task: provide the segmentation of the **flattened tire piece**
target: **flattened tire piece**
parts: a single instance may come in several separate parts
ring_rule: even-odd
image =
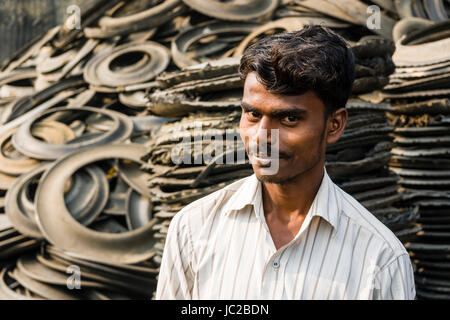
[[[404,35],[406,36],[412,32],[428,27],[434,24],[432,21],[423,18],[413,17],[402,18],[399,22],[398,21],[395,25],[393,29],[393,41],[396,42],[400,40]]]
[[[340,28],[346,26],[339,21],[335,21],[329,18],[307,17],[288,17],[268,22],[258,27],[254,30],[244,39],[241,42],[234,52],[233,57],[240,57],[246,49],[254,39],[268,31],[282,29],[286,31],[293,31],[298,30],[309,24],[314,25],[321,25],[332,28]]]
[[[37,239],[43,239],[43,236],[38,226],[35,215],[34,202],[31,202],[31,210],[26,207],[23,197],[31,181],[40,177],[51,165],[51,163],[43,163],[38,167],[26,174],[21,175],[9,189],[5,199],[5,212],[11,222],[18,231],[27,236]],[[75,219],[84,225],[88,225],[99,216],[106,204],[109,187],[105,174],[95,164],[82,169],[85,175],[89,175],[92,181],[90,185],[85,183],[84,187],[86,193],[77,198],[70,196],[75,194],[69,190],[65,197],[65,203]],[[89,198],[85,199],[87,194]],[[77,177],[77,173],[73,176]]]
[[[10,270],[11,272],[12,267],[9,267],[1,269],[0,274],[0,300],[42,300],[46,298],[41,297],[27,296],[23,294],[17,292],[10,287],[10,286],[14,280],[9,276]]]
[[[89,146],[99,145],[107,143],[122,142],[131,136],[133,129],[133,123],[128,117],[121,113],[112,110],[89,107],[75,108],[60,107],[49,110],[25,123],[17,130],[12,139],[14,145],[20,152],[33,158],[47,160],[53,160],[70,152]],[[60,112],[58,111],[87,111],[100,114],[111,118],[113,121],[112,129],[106,133],[94,134],[90,136],[84,135],[69,142],[63,145],[58,145],[45,143],[37,139],[30,134],[31,128],[35,122],[50,113]]]
[[[146,225],[151,220],[152,214],[152,204],[150,199],[137,193],[137,192],[130,188],[127,193],[126,206],[127,210],[126,219],[127,226],[130,230],[134,230],[142,227]]]
[[[396,46],[396,50],[393,55],[392,58],[397,67],[418,66],[423,66],[450,61],[450,57],[447,52],[450,52],[450,38],[449,38],[421,44],[411,45],[403,44],[404,40],[397,41]]]
[[[38,295],[51,300],[81,300],[81,297],[71,293],[69,289],[62,287],[47,284],[33,279],[28,276],[16,267],[13,271],[13,274],[16,279],[23,287],[28,289],[32,292],[38,294]]]
[[[112,87],[116,87],[130,85],[145,82],[154,78],[165,70],[170,61],[170,54],[168,49],[161,44],[151,41],[147,41],[143,43],[128,43],[115,48],[112,52],[108,51],[90,60],[85,67],[83,76],[85,81],[93,85],[100,85]],[[148,55],[150,58],[146,64],[140,68],[131,72],[115,72],[109,69],[111,63],[120,56],[128,54],[133,52],[141,52]]]
[[[268,16],[275,10],[278,5],[279,0],[264,0],[242,1],[230,1],[222,2],[215,0],[183,0],[184,3],[193,9],[205,15],[222,20],[241,21],[249,21]]]
[[[396,9],[397,13],[401,18],[414,17],[414,13],[412,5],[412,0],[394,0],[394,2]]]
[[[181,0],[166,0],[168,1],[163,1],[159,4],[146,10],[137,13],[122,17],[111,17],[105,16],[100,19],[98,25],[103,29],[130,29],[132,25],[141,24],[145,24],[145,27],[150,28],[159,26],[159,23],[154,23],[155,20],[158,21],[158,15],[160,19],[162,14],[163,16],[168,12],[181,4]],[[165,20],[159,19],[163,22]]]
[[[6,195],[5,202],[5,212],[13,225],[17,230],[23,234],[31,237],[37,239],[42,239],[44,238],[40,231],[38,226],[35,221],[34,217],[29,217],[22,209],[18,203],[18,200],[23,187],[28,180],[36,178],[42,174],[50,165],[49,163],[44,163],[28,173],[20,176],[11,187],[8,191]]]
[[[90,163],[111,158],[118,158],[138,162],[145,152],[145,148],[139,145],[126,144],[114,144],[83,149],[67,155],[54,163],[41,180],[36,195],[36,210],[39,217],[41,231],[49,242],[65,250],[88,257],[96,261],[130,264],[143,261],[153,256],[153,247],[157,242],[152,229],[156,223],[156,219],[152,219],[146,226],[133,231],[116,234],[112,234],[94,231],[83,226],[72,218],[65,205],[63,191],[66,180],[79,168]]]
[[[200,64],[200,62],[185,55],[188,51],[190,46],[200,40],[209,36],[229,33],[234,34],[239,33],[248,35],[247,34],[251,33],[253,29],[259,26],[258,24],[248,22],[244,23],[208,22],[181,32],[172,40],[171,47],[172,58],[175,64],[181,69]]]
[[[79,77],[74,77],[61,80],[61,81],[56,83],[45,89],[38,92],[31,97],[27,97],[21,100],[14,107],[11,113],[6,120],[8,122],[13,120],[26,113],[32,109],[45,102],[52,99],[59,93],[66,90],[80,87],[85,85],[84,81]]]
[[[16,127],[3,135],[0,139],[0,172],[6,174],[15,176],[23,174],[37,167],[40,163],[38,160],[26,157],[14,158],[14,159],[7,156],[4,152],[4,148],[11,142],[11,138],[16,131]]]
[[[35,255],[22,255],[17,262],[17,268],[26,275],[30,278],[35,280],[49,285],[67,286],[67,273],[55,270],[41,263],[37,259]],[[80,279],[82,287],[108,289],[113,289],[105,284],[93,281],[83,279]]]
[[[436,22],[443,21],[444,21],[449,18],[447,14],[446,8],[444,7],[443,0],[423,0],[424,7],[429,19],[430,19]]]

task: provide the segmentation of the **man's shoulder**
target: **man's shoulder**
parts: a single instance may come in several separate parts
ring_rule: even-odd
[[[361,232],[368,234],[372,237],[372,236],[378,241],[382,243],[385,250],[389,251],[393,256],[397,256],[407,254],[407,252],[400,240],[396,237],[394,233],[366,208],[358,201],[353,197],[338,187],[336,186],[338,191],[341,195],[342,203],[342,208],[341,213],[345,215],[352,223],[354,225],[360,228]]]

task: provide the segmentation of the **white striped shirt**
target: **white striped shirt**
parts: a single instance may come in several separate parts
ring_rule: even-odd
[[[325,171],[320,187],[301,227],[294,239],[277,251],[264,218],[261,184],[253,174],[188,205],[175,215],[171,222],[166,240],[157,286],[156,299],[414,299],[415,291],[412,265],[408,254],[403,245],[388,228],[352,197],[333,183]]]

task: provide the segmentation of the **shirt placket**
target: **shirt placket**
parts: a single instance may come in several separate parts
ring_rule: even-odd
[[[289,243],[277,250],[274,245],[267,225],[265,219],[260,222],[264,224],[264,228],[266,231],[266,242],[271,248],[267,261],[264,267],[261,288],[261,295],[262,299],[282,299],[284,287],[284,280],[286,267],[289,255],[293,246],[297,245],[300,237],[308,228],[311,222],[311,216],[304,220],[304,224],[295,237]]]
[[[260,289],[260,297],[263,299],[281,299],[284,288],[284,280],[286,265],[288,261],[288,254],[284,254],[286,250],[298,243],[300,237],[310,225],[312,217],[309,211],[301,228],[295,237],[289,243],[277,250],[276,249],[267,224],[265,218],[262,204],[261,191],[257,190],[257,200],[253,203],[253,208],[258,219],[263,225],[264,229],[266,232],[265,243],[270,248],[268,256],[263,270]],[[276,283],[282,283],[279,285]]]
[[[264,224],[264,228],[266,232],[265,242],[269,248],[269,253],[264,267],[262,279],[261,284],[261,290],[260,297],[263,299],[279,299],[282,297],[283,289],[283,285],[277,285],[277,283],[284,283],[284,272],[287,261],[286,255],[284,254],[286,250],[289,250],[289,247],[294,244],[294,241],[289,242],[289,243],[277,250],[276,249],[272,239],[267,225],[264,218],[264,220],[260,222]]]
[[[282,295],[283,287],[284,286],[280,285],[280,280],[284,278],[284,273],[283,254],[287,248],[281,249],[276,252],[270,256],[265,266],[264,273],[262,281],[262,297],[266,299],[280,299]]]

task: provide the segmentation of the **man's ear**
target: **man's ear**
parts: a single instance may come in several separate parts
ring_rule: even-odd
[[[347,110],[344,108],[340,108],[327,118],[327,144],[331,144],[337,142],[344,131],[347,122],[348,116]]]

